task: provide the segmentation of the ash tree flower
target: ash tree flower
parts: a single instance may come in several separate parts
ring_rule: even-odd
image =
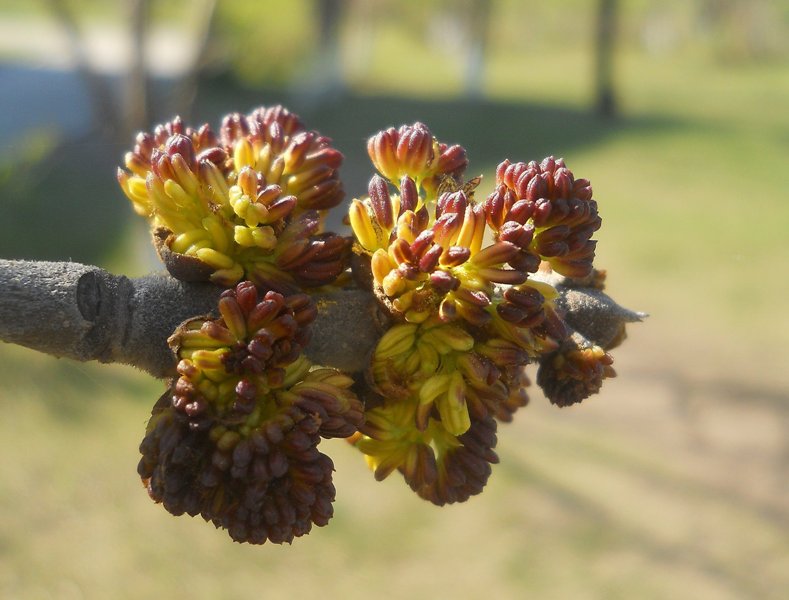
[[[142,456],[138,470],[152,498],[174,514],[198,515],[226,530],[235,541],[261,544],[268,540],[279,544],[308,533],[313,525],[324,526],[331,517],[335,492],[332,482],[333,462],[317,449],[321,437],[346,437],[356,432],[362,421],[362,405],[350,389],[353,379],[333,369],[313,369],[302,353],[316,310],[308,295],[300,294],[285,297],[271,290],[261,297],[255,285],[247,280],[224,292],[219,301],[220,318],[188,320],[169,340],[179,358],[178,373],[152,414],[141,450]]]
[[[534,161],[511,163],[508,159],[498,165],[496,172],[496,188],[485,201],[487,222],[499,239],[508,239],[517,232],[529,232],[530,241],[519,246],[525,256],[546,260],[555,271],[568,276],[581,278],[591,274],[596,242],[590,239],[601,224],[596,202],[592,198],[592,189],[588,180],[575,178],[562,159],[548,157],[538,164]]]
[[[462,501],[483,489],[496,458],[496,421],[511,421],[516,410],[527,403],[525,366],[550,354],[551,362],[544,362],[538,383],[573,391],[556,392],[562,399],[596,392],[603,378],[612,374],[610,366],[599,368],[586,351],[560,353],[571,333],[555,304],[559,292],[551,285],[531,276],[542,266],[570,276],[588,276],[592,271],[595,242],[590,239],[601,223],[588,180],[576,179],[561,159],[547,158],[541,163],[501,163],[497,169],[495,191],[483,202],[476,202],[475,191],[480,179],[462,180],[468,161],[464,148],[439,142],[423,123],[384,130],[370,138],[367,151],[379,174],[372,176],[366,196],[352,200],[349,218],[355,237],[354,252],[369,264],[372,288],[391,323],[374,351],[368,377],[377,399],[367,403],[366,422],[352,441],[363,453],[378,480],[397,470],[419,495],[437,504]]]
[[[346,238],[322,231],[326,211],[343,201],[344,193],[338,170],[344,157],[332,147],[329,139],[306,129],[298,117],[280,106],[259,109],[246,116],[235,113],[224,118],[218,136],[207,124],[194,131],[177,119],[138,135],[134,149],[125,156],[125,169],[118,169],[118,180],[137,213],[149,219],[154,228],[161,228],[162,254],[171,273],[178,278],[207,279],[227,287],[246,277],[258,285],[288,293],[302,286],[320,286],[331,282],[344,270],[349,248]]]
[[[343,158],[326,137],[307,129],[298,117],[279,105],[224,117],[217,134],[207,124],[193,130],[177,118],[139,135],[116,177],[136,213],[150,220],[159,254],[174,278],[210,282],[223,288],[214,315],[193,317],[181,324],[167,341],[177,359],[177,372],[154,407],[140,449],[139,474],[152,499],[174,515],[199,515],[242,543],[288,542],[331,520],[335,493],[332,460],[318,449],[322,438],[345,438],[360,450],[378,481],[398,471],[417,495],[439,506],[464,501],[483,491],[497,458],[497,423],[509,423],[529,401],[527,365],[538,362],[537,382],[552,403],[566,407],[598,392],[604,379],[615,375],[608,350],[624,337],[624,324],[607,342],[578,332],[567,321],[565,284],[602,289],[605,276],[593,266],[596,241],[591,238],[602,224],[589,180],[576,178],[561,159],[498,164],[492,192],[481,201],[475,196],[482,176],[464,179],[469,160],[463,146],[438,141],[423,122],[382,130],[370,138],[366,147],[375,170],[365,195],[351,200],[348,217],[353,239],[323,230],[327,213],[344,199],[339,171]],[[311,363],[304,353],[318,309],[311,293],[354,283],[374,296],[384,316],[366,372],[350,374]]]

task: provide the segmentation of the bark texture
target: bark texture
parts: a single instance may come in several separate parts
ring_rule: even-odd
[[[179,324],[191,317],[214,314],[221,289],[211,284],[182,282],[164,274],[155,274],[135,279],[111,274],[100,268],[77,263],[0,260],[0,340],[20,345],[55,356],[84,361],[115,362],[132,365],[160,378],[175,374],[175,360],[166,340]],[[381,334],[375,298],[371,293],[354,288],[313,295],[318,311],[311,342],[305,351],[312,362],[354,373],[365,370],[373,348]],[[624,309],[599,290],[582,287],[566,287],[555,281],[562,295],[560,306],[565,311],[568,324],[587,339],[605,347],[620,335],[625,323],[639,320],[645,315]]]

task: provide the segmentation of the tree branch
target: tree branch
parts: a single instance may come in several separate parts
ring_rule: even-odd
[[[0,260],[0,340],[20,345],[55,356],[84,361],[116,362],[135,366],[159,378],[174,374],[175,361],[166,341],[178,325],[189,318],[214,312],[221,289],[213,285],[181,282],[167,275],[150,275],[136,279],[113,275],[97,267],[65,262],[44,262]],[[377,338],[373,319],[374,297],[357,289],[314,297],[319,310],[307,354],[313,362],[354,372],[364,369],[370,351]]]
[[[166,340],[179,324],[192,317],[214,313],[221,289],[211,284],[182,282],[167,275],[156,274],[134,279],[111,274],[100,268],[77,263],[0,260],[0,340],[20,345],[55,356],[84,361],[116,362],[135,366],[160,379],[175,374],[175,360]],[[313,295],[318,310],[311,341],[305,352],[313,363],[359,373],[366,368],[372,350],[380,335],[375,314],[377,309],[374,294],[355,288]],[[560,306],[567,314],[567,322],[587,339],[605,347],[620,334],[624,323],[639,320],[645,315],[621,307],[600,291],[583,287],[567,287],[555,281],[562,295]]]

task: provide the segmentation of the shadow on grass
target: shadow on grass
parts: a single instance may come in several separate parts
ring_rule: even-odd
[[[68,423],[80,428],[89,419],[95,416],[100,404],[101,414],[105,414],[106,407],[121,402],[133,402],[139,406],[141,424],[149,415],[149,408],[154,405],[164,388],[163,384],[151,378],[141,376],[129,369],[117,366],[109,367],[95,363],[83,364],[66,359],[56,360],[21,348],[1,347],[0,352],[0,378],[4,383],[0,396],[0,408],[6,402],[38,402],[61,423]]]
[[[678,540],[662,540],[637,524],[640,518],[649,518],[639,514],[640,506],[632,506],[632,513],[623,518],[616,514],[613,509],[587,496],[581,491],[524,460],[519,460],[514,456],[508,456],[497,468],[499,476],[518,481],[520,485],[530,485],[549,498],[551,503],[566,512],[568,518],[576,521],[574,529],[583,533],[575,542],[582,544],[591,554],[614,553],[625,548],[635,550],[653,564],[665,565],[666,570],[689,569],[714,581],[719,581],[728,589],[735,591],[743,597],[758,597],[770,586],[762,581],[758,576],[751,576],[747,569],[732,569],[730,565],[712,552],[697,547],[692,537]]]

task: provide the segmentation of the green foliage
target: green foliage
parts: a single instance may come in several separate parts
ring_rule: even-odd
[[[226,0],[218,4],[217,31],[228,53],[233,72],[248,85],[278,85],[289,81],[301,69],[315,47],[314,43],[316,26],[312,17],[313,3],[308,0],[293,0],[286,2],[274,0]]]

